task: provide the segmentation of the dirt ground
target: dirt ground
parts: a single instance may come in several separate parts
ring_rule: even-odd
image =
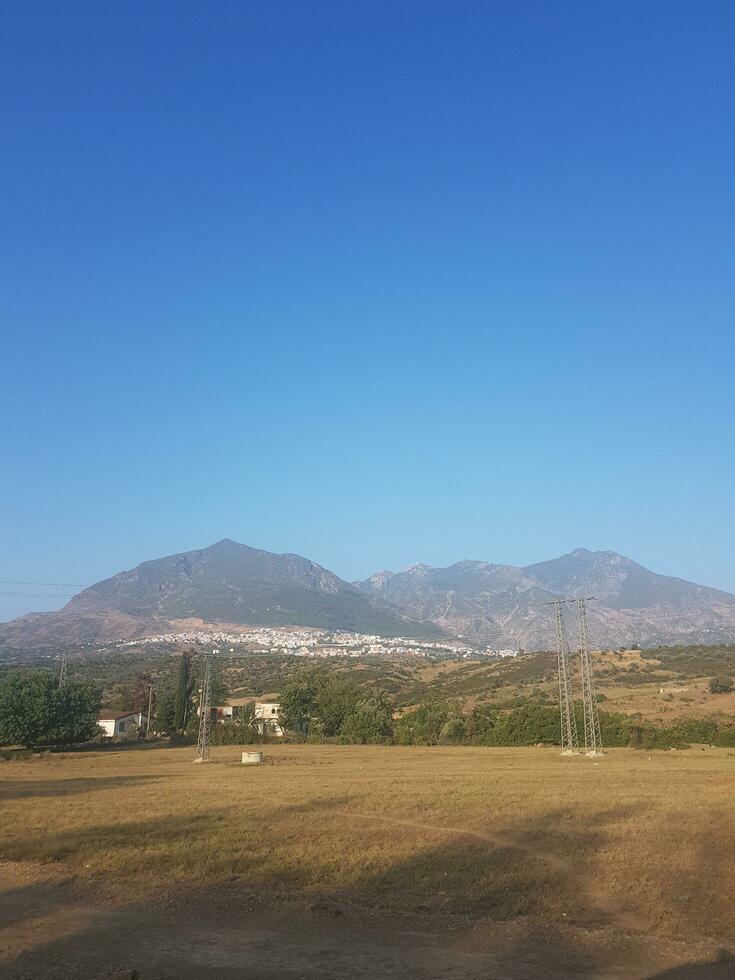
[[[60,755],[0,765],[0,975],[4,978],[236,978],[383,978],[476,980],[494,978],[735,978],[735,751],[715,750],[647,754],[618,749],[601,760],[561,759],[554,750],[266,746],[267,764],[255,769],[239,766],[237,748],[215,749],[209,766],[192,766],[192,749],[154,748]]]

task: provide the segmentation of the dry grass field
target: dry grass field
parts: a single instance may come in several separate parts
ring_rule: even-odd
[[[561,758],[554,749],[426,748],[285,745],[266,747],[267,763],[257,768],[241,767],[236,747],[214,748],[209,765],[193,765],[193,750],[152,747],[50,755],[0,764],[0,976],[15,978],[197,978],[434,978],[599,977],[622,978],[735,977],[735,749],[649,753],[615,749],[599,760]]]

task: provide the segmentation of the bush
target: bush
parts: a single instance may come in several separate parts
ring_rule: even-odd
[[[720,747],[735,748],[735,726],[730,726],[721,730],[714,739],[714,744]]]
[[[733,689],[733,679],[728,676],[719,676],[711,678],[709,685],[710,692],[714,694],[723,694],[731,692]]]
[[[463,744],[466,737],[466,725],[464,719],[458,716],[449,718],[440,732],[439,741],[442,744],[452,745],[453,744]]]
[[[491,731],[489,740],[484,743],[499,746],[523,746],[541,743],[556,745],[560,744],[560,718],[558,708],[545,706],[534,702],[529,702],[522,707],[517,708],[500,718]]]

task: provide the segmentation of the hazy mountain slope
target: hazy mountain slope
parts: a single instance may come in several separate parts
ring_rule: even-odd
[[[581,548],[559,558],[521,568],[478,561],[462,561],[442,569],[419,563],[399,573],[382,571],[363,582],[350,585],[326,569],[298,555],[268,553],[225,539],[210,547],[147,562],[87,588],[56,613],[32,614],[0,626],[0,644],[11,648],[128,639],[167,630],[182,620],[199,619],[209,623],[276,626],[295,625],[345,629],[387,635],[438,636],[442,631],[496,647],[550,648],[555,641],[550,601],[559,596],[595,596],[588,609],[592,644],[611,647],[634,644],[735,642],[735,595],[658,574],[615,552],[592,552]]]
[[[448,631],[495,646],[519,646],[535,649],[553,644],[553,620],[548,602],[559,596],[596,596],[596,601],[589,604],[590,633],[593,643],[608,646],[632,644],[732,642],[735,638],[735,596],[672,577],[659,575],[612,551],[596,552],[578,549],[560,558],[520,568],[466,560],[443,569],[420,564],[395,574],[385,570],[358,584],[366,593],[392,601],[414,616],[432,620]]]
[[[56,642],[95,641],[139,636],[164,629],[170,621],[198,617],[207,622],[273,626],[294,625],[344,629],[391,635],[434,636],[442,632],[435,625],[416,623],[402,611],[379,597],[369,597],[316,563],[295,555],[279,555],[255,549],[225,539],[206,549],[179,554],[144,563],[85,589],[57,613],[27,616],[0,627],[0,642],[16,646]]]
[[[524,636],[543,646],[542,628],[536,611],[554,596],[516,567],[467,560],[445,568],[417,565],[398,573],[381,572],[358,585],[370,594],[393,602],[415,618],[431,620],[444,629],[466,638],[500,647],[517,646],[517,634],[522,629]]]

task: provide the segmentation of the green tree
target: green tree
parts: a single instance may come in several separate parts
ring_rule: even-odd
[[[212,729],[212,739],[215,744],[252,744],[262,740],[258,728],[258,720],[256,719],[254,703],[250,702],[243,705],[235,707],[232,721],[227,723],[214,725]],[[264,737],[267,741],[267,730]]]
[[[230,694],[228,686],[223,676],[221,660],[215,657],[212,662],[211,689],[210,695],[212,708],[227,705]],[[196,685],[197,691],[203,682],[203,669],[202,674],[199,678],[198,676]]]
[[[147,715],[149,700],[149,693],[153,685],[153,680],[150,673],[145,672],[137,674],[130,688],[130,698],[129,707],[134,711],[141,713],[145,718]],[[155,688],[152,697],[153,706],[155,706]]]
[[[337,676],[332,676],[325,678],[320,678],[316,683],[315,701],[312,713],[312,730],[316,727],[326,737],[333,737],[338,735],[346,718],[355,711],[359,699],[359,695],[354,683]]]
[[[96,734],[101,700],[100,693],[88,684],[70,682],[60,689],[53,674],[39,671],[25,676],[11,675],[0,684],[0,744],[20,744],[30,748],[40,745],[70,745],[88,740]]]
[[[191,700],[194,687],[194,680],[191,668],[191,658],[189,652],[184,652],[181,657],[175,693],[173,730],[182,735],[190,719],[191,709]]]
[[[171,735],[175,730],[175,722],[176,692],[172,690],[166,691],[157,698],[155,702],[155,720],[154,729],[157,733]]]
[[[279,701],[281,706],[281,724],[286,731],[297,732],[308,728],[312,718],[316,711],[316,704],[317,690],[314,682],[301,680],[288,683],[280,693]]]
[[[490,705],[477,705],[465,721],[465,740],[470,744],[493,744],[493,732],[500,719],[500,714],[497,708]]]
[[[113,711],[128,711],[133,710],[132,706],[133,698],[131,685],[126,683],[120,683],[114,685],[111,690],[106,691],[106,706]]]
[[[393,706],[386,692],[374,687],[365,698],[360,699],[344,717],[341,723],[339,732],[341,740],[352,743],[365,744],[374,744],[389,743],[393,737]]]
[[[438,743],[443,729],[450,717],[454,714],[449,703],[440,696],[430,693],[418,707],[400,717],[396,722],[394,728],[396,742],[400,744],[413,744],[434,745]]]

